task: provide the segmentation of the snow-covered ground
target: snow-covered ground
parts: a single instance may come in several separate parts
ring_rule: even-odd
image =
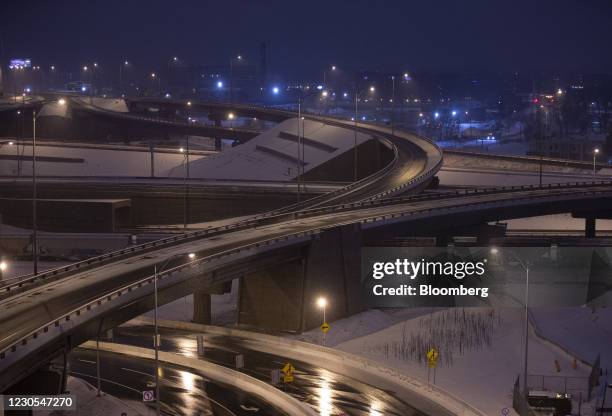
[[[113,415],[140,416],[146,416],[155,415],[155,409],[146,407],[141,402],[121,400],[111,395],[104,393],[98,398],[97,391],[95,387],[83,380],[75,377],[69,377],[67,383],[67,389],[70,394],[76,395],[77,411],[36,411],[32,413],[36,416],[54,416],[78,414],[80,416],[108,416]]]
[[[41,176],[121,176],[148,177],[151,171],[150,164],[150,152],[142,149],[134,150],[126,147],[125,150],[115,150],[105,147],[95,148],[91,146],[78,147],[78,145],[56,146],[47,145],[43,144],[36,145],[37,157],[49,159],[37,161],[37,174]],[[154,157],[154,168],[157,176],[177,176],[176,171],[183,175],[185,157],[181,152],[170,153],[166,148],[155,152]],[[29,161],[21,161],[20,165],[15,161],[7,160],[0,165],[0,175],[7,176],[14,176],[18,174],[25,176],[31,175],[32,165]],[[31,155],[32,149],[30,145],[24,144],[17,144],[10,146],[1,146],[0,154],[7,156],[22,155]],[[190,154],[190,164],[205,157],[200,154],[196,155]]]
[[[436,384],[488,414],[497,415],[505,408],[512,408],[512,386],[523,369],[524,333],[524,312],[521,308],[494,309],[437,309],[372,310],[330,323],[331,329],[326,338],[326,345],[371,359],[424,381],[428,381],[428,370],[424,353],[434,344],[439,350],[440,354],[436,375]],[[569,390],[578,398],[581,392],[586,395],[586,380],[592,368],[556,345],[540,338],[531,330],[529,341],[529,383],[532,388],[544,387],[562,390],[567,376]],[[585,325],[584,310],[574,309],[552,310],[536,315],[538,328],[545,327],[550,329],[540,332],[556,337],[558,344],[572,346],[587,357],[593,349],[611,344],[610,315],[600,315],[589,328]],[[322,342],[321,332],[316,329],[297,337],[303,340],[318,343]],[[595,339],[589,348],[581,346],[585,339]],[[576,327],[583,327],[583,336],[576,336]],[[598,336],[598,332],[608,331],[606,336]],[[568,325],[559,325],[564,321],[568,321]],[[586,361],[593,362],[593,356]],[[433,382],[433,372],[429,378]]]
[[[594,309],[586,308],[557,308],[553,309],[543,308],[532,309],[532,318],[541,334],[548,339],[562,346],[582,360],[592,363],[599,354],[601,354],[601,367],[612,371],[612,308],[600,308]]]

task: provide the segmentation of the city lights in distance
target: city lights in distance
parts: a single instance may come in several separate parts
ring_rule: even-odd
[[[217,88],[223,88],[223,83],[222,81],[218,81],[217,84]]]
[[[276,86],[272,88],[272,90],[273,94],[277,95],[279,92],[279,88]]]

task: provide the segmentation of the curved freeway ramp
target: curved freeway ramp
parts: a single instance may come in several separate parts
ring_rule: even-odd
[[[284,208],[279,213],[337,203],[387,197],[421,189],[426,186],[442,166],[443,157],[441,149],[432,141],[414,134],[397,130],[392,134],[391,129],[387,127],[324,116],[304,114],[306,119],[352,130],[369,135],[380,141],[394,153],[390,163],[379,171],[371,175],[334,192],[317,198]],[[262,107],[223,103],[190,101],[190,108],[203,110],[218,114],[234,113],[236,117],[255,117],[259,119],[280,122],[297,117],[294,112]],[[134,118],[146,123],[161,125],[188,124],[156,118],[140,116],[120,111],[114,111],[91,104],[81,98],[71,99],[83,110],[118,118]],[[174,108],[185,108],[186,101],[151,99],[130,99],[130,106],[137,103]],[[207,133],[212,134],[216,132],[230,135],[241,130],[218,127],[210,127],[216,130]]]
[[[484,221],[521,217],[527,212],[537,215],[570,211],[588,206],[608,206],[612,201],[612,182],[599,183],[584,183],[554,186],[501,188],[414,197],[385,199],[318,208],[233,224],[193,234],[181,235],[121,251],[42,274],[34,281],[13,284],[2,288],[3,299],[0,303],[0,390],[3,390],[60,351],[72,348],[99,333],[150,309],[153,290],[152,266],[168,259],[182,260],[170,264],[171,268],[158,276],[161,302],[167,302],[191,292],[195,284],[217,284],[232,278],[213,272],[227,266],[238,267],[284,247],[306,244],[320,233],[342,225],[357,224],[366,229],[385,229],[420,224],[424,221],[455,221],[469,218]],[[195,252],[197,259],[186,262],[185,254]]]

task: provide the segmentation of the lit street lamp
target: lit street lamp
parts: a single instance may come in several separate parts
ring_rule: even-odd
[[[237,55],[235,59],[234,58],[230,59],[230,78],[229,80],[230,104],[233,104],[233,99],[234,81],[233,70],[234,60],[238,61],[236,62],[240,62],[244,59],[241,55]]]
[[[596,147],[593,151],[593,176],[597,175],[596,174],[596,158],[599,152],[599,149],[597,148]]]
[[[0,280],[4,279],[3,278],[3,273],[8,269],[8,265],[5,261],[1,260],[0,261]]]
[[[358,108],[359,93],[358,86],[358,82],[355,82],[354,103],[354,115],[353,119],[354,123],[354,176],[354,182],[356,182],[358,177],[358,170],[357,165],[358,167],[357,132]],[[372,95],[376,90],[374,86],[369,86],[369,91]]]
[[[33,130],[32,131],[32,183],[33,187],[32,202],[32,216],[33,220],[32,237],[32,246],[34,275],[37,275],[38,271],[38,249],[37,226],[37,187],[36,164],[36,122],[38,115],[35,108],[32,113]],[[66,104],[65,98],[58,100],[58,104],[62,106]]]
[[[321,310],[322,308],[322,325],[326,323],[326,315],[327,299],[324,297],[319,297],[317,300],[317,305]],[[323,332],[322,341],[322,345],[325,345],[325,332]]]
[[[187,135],[186,140],[186,148],[180,148],[180,152],[184,154],[184,161],[183,159],[184,167],[184,205],[184,229],[186,229],[189,222],[189,195],[190,191],[189,182],[190,177],[189,154],[189,135]]]
[[[152,80],[157,80],[158,86],[158,95],[161,96],[161,81],[159,76],[154,72],[152,72],[150,76]]]
[[[126,69],[130,66],[129,61],[126,60],[120,64],[119,67],[119,88],[120,92],[122,91],[123,87],[123,74],[124,68]]]
[[[323,86],[326,87],[326,78],[327,70],[324,70],[323,73]],[[330,69],[332,70],[330,71],[335,71],[337,70],[337,66],[336,65],[332,65]]]
[[[178,254],[168,258],[158,267],[158,264],[155,264],[154,269],[154,339],[155,361],[155,384],[156,392],[155,396],[156,404],[156,412],[158,416],[160,415],[159,379],[159,344],[158,321],[158,289],[157,282],[159,273],[163,273],[170,262],[175,259],[184,256],[184,254]],[[187,256],[189,261],[193,261],[196,257],[195,253],[189,253]]]

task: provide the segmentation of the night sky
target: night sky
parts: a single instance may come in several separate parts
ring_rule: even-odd
[[[163,1],[157,0],[5,1],[0,4],[0,36],[4,48],[3,66],[10,57],[29,57],[37,64],[80,65],[96,60],[102,63],[127,59],[142,67],[159,68],[173,55],[192,63],[224,63],[238,53],[255,62],[259,60],[259,43],[268,42],[270,71],[292,77],[317,77],[324,67],[333,64],[354,69],[383,70],[428,70],[435,71],[480,70],[487,71],[524,70],[612,72],[612,0],[469,0],[373,1],[359,0],[297,1],[283,0]]]

